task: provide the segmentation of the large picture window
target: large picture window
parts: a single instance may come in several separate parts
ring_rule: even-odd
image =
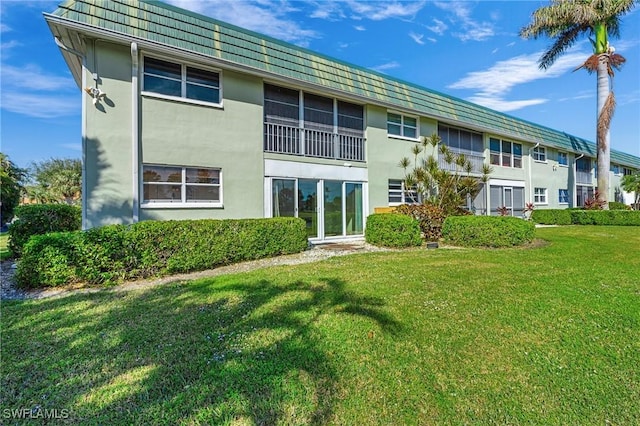
[[[521,144],[494,138],[490,138],[490,162],[491,164],[505,167],[522,168],[522,146]]]
[[[201,69],[186,65],[162,60],[149,57],[144,57],[143,91],[159,94],[165,96],[175,97],[216,104],[220,104],[220,76],[217,72]]]
[[[199,204],[222,204],[221,170],[213,168],[204,168],[158,165],[143,165],[143,203],[151,204],[155,203],[184,204],[192,205]]]

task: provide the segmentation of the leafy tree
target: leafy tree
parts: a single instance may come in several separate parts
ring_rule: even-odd
[[[604,209],[608,209],[608,200],[610,157],[610,125],[615,107],[615,99],[611,86],[614,73],[613,69],[619,69],[626,60],[620,55],[615,53],[615,49],[608,42],[609,35],[619,38],[620,32],[621,17],[632,10],[638,0],[552,0],[550,5],[539,8],[533,13],[531,23],[520,30],[520,35],[525,38],[537,38],[544,36],[553,39],[553,44],[540,58],[539,63],[540,69],[547,69],[569,48],[574,45],[580,36],[594,36],[595,40],[590,37],[593,47],[593,55],[583,64],[576,69],[585,68],[589,73],[597,72],[597,164],[598,172],[597,185]]]
[[[0,218],[1,225],[11,221],[15,207],[19,204],[21,197],[22,187],[26,174],[25,170],[19,168],[10,160],[8,156],[0,152],[0,203],[1,207]]]
[[[489,175],[492,171],[489,166],[484,164],[481,177],[472,176],[473,166],[464,154],[457,154],[453,152],[445,145],[441,143],[441,138],[435,133],[428,137],[423,139],[421,144],[413,146],[412,153],[414,157],[413,162],[407,156],[400,161],[400,166],[405,170],[405,187],[408,197],[416,195],[423,203],[433,205],[442,209],[445,215],[450,215],[458,213],[461,206],[465,205],[468,197],[474,198],[482,188],[483,184],[487,182]],[[438,155],[447,163],[454,166],[454,170],[448,170],[440,167],[438,161],[433,154],[427,156],[427,148],[430,146],[438,150]]]
[[[33,200],[40,203],[55,203],[78,204],[81,198],[81,181],[82,177],[81,162],[79,159],[68,159],[53,158],[41,162],[31,163],[30,172],[34,184],[27,187],[27,194]]]
[[[640,210],[640,171],[638,171],[633,174],[623,176],[621,182],[621,186],[624,191],[635,194],[634,201],[634,207]]]

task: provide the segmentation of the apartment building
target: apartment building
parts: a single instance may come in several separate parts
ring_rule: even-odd
[[[533,202],[537,208],[562,208],[582,205],[595,189],[595,143],[342,61],[182,9],[152,1],[70,0],[44,16],[79,88],[83,90],[82,121],[83,155],[83,228],[156,219],[239,218],[294,216],[306,219],[309,238],[318,242],[362,236],[366,218],[376,208],[406,203],[407,191],[403,184],[404,171],[397,165],[423,137],[437,133],[452,151],[465,154],[473,165],[472,175],[479,177],[484,163],[492,166],[493,174],[469,206],[476,214],[497,214],[498,207],[506,207],[511,215],[521,216],[526,202]],[[626,196],[619,188],[621,175],[640,169],[640,158],[613,150],[609,198],[621,200]],[[441,168],[456,167],[439,158]]]

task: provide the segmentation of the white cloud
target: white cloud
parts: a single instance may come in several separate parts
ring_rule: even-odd
[[[554,65],[545,71],[539,69],[538,60],[542,52],[514,57],[510,59],[498,62],[487,70],[470,72],[462,79],[448,86],[451,89],[462,89],[475,90],[476,92],[466,100],[500,111],[509,111],[546,102],[543,98],[536,98],[525,100],[509,101],[504,98],[514,87],[542,79],[554,78],[573,70],[576,66],[584,61],[585,54],[574,50],[559,58]]]
[[[26,89],[30,91],[48,91],[68,89],[75,89],[75,83],[71,77],[58,76],[44,73],[38,65],[27,65],[23,67],[17,67],[10,65],[2,64],[1,73],[3,84],[5,86]]]
[[[433,43],[436,43],[437,41],[436,39],[432,37],[428,37],[427,40]]]
[[[443,22],[435,18],[433,19],[434,25],[428,26],[425,27],[438,35],[443,35],[444,33],[448,28],[448,26]]]
[[[400,67],[400,64],[396,61],[392,61],[376,66],[370,68],[372,69],[379,72],[383,72],[387,70],[396,68]]]
[[[3,33],[12,31],[12,29],[7,25],[3,23],[0,23],[0,33]]]
[[[382,20],[392,18],[411,18],[417,14],[425,5],[425,1],[411,2],[402,2],[398,1],[390,2],[373,2],[363,1],[347,0],[346,2],[353,11],[365,18],[373,20]]]
[[[489,22],[478,22],[471,17],[471,3],[462,1],[451,1],[447,2],[435,2],[434,5],[441,9],[450,13],[452,21],[455,25],[463,30],[451,34],[463,41],[473,40],[474,41],[483,41],[491,37],[495,34],[494,25]]]
[[[316,31],[302,28],[294,19],[288,18],[287,14],[297,10],[292,8],[285,2],[274,3],[261,1],[253,2],[225,0],[215,1],[187,0],[167,0],[173,5],[226,22],[280,39],[301,45],[307,45],[310,39],[320,37]]]
[[[531,106],[545,103],[549,100],[541,98],[537,98],[525,100],[510,101],[495,97],[474,96],[467,98],[468,101],[497,111],[504,112],[514,111],[520,109]]]
[[[80,114],[81,104],[80,97],[76,97],[55,95],[42,95],[31,93],[24,93],[3,91],[2,96],[2,109],[27,116],[39,118],[54,118],[73,115]]]
[[[576,100],[586,99],[595,97],[595,92],[593,91],[582,91],[573,96],[556,99],[560,102],[562,102]]]
[[[358,26],[354,26],[354,30],[355,29],[358,31],[366,31],[366,28],[365,27],[361,25],[356,25]]]
[[[411,32],[408,34],[410,38],[411,38],[417,43],[421,45],[425,44],[424,43],[424,41],[422,40],[424,36],[423,34],[418,34]]]

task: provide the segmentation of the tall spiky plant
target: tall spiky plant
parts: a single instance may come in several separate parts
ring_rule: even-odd
[[[404,183],[407,197],[411,198],[414,193],[425,202],[440,207],[447,215],[455,213],[461,205],[464,205],[468,196],[474,198],[488,180],[489,175],[492,171],[489,166],[484,165],[481,176],[474,176],[472,163],[462,153],[454,153],[445,145],[441,143],[441,139],[436,133],[422,139],[422,144],[412,146],[413,162],[407,157],[402,158],[399,165],[405,172]],[[455,170],[448,170],[440,168],[438,161],[433,154],[429,154],[427,148],[430,146],[437,151],[439,156],[448,164],[455,166]]]
[[[615,53],[615,49],[608,43],[609,36],[620,38],[620,18],[632,10],[636,4],[640,3],[638,0],[552,0],[550,5],[539,8],[533,13],[531,23],[521,29],[520,34],[523,38],[531,38],[536,39],[542,36],[552,39],[553,43],[541,57],[539,63],[540,69],[547,69],[582,36],[588,36],[593,46],[593,54],[577,69],[584,68],[591,73],[596,71],[597,77],[597,169],[598,173],[597,186],[604,208],[608,209],[610,157],[610,126],[615,106],[615,97],[612,89],[613,69],[618,69],[626,60],[620,55]]]

